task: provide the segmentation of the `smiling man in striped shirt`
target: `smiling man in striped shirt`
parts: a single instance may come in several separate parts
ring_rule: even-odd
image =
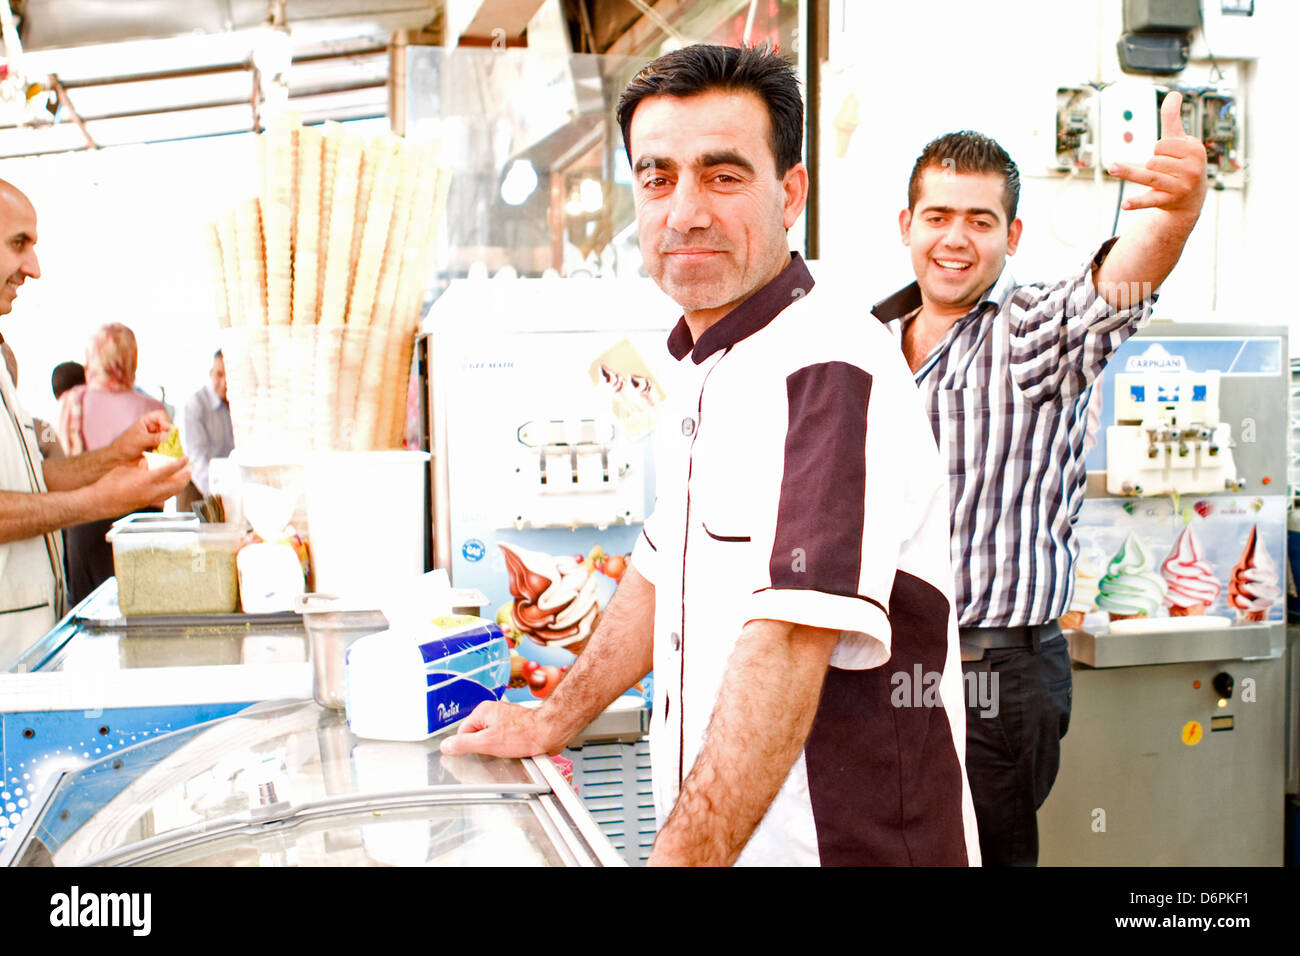
[[[1199,139],[1182,134],[1179,93],[1173,92],[1161,104],[1162,137],[1145,167],[1111,166],[1110,174],[1150,189],[1123,206],[1144,211],[1130,232],[1106,242],[1082,270],[1056,283],[1017,285],[1004,265],[1021,240],[1022,224],[1016,216],[1020,174],[1000,145],[976,132],[953,133],[932,141],[917,160],[909,185],[909,206],[899,215],[902,240],[909,248],[917,282],[877,304],[872,311],[894,331],[926,401],[936,438],[949,470],[953,561],[964,671],[982,686],[997,687],[997,707],[985,708],[967,700],[967,763],[985,865],[1035,865],[1038,851],[1036,815],[1055,778],[1070,711],[1070,658],[1057,619],[1069,605],[1077,547],[1072,528],[1085,494],[1084,442],[1093,383],[1116,348],[1148,319],[1156,290],[1176,264],[1200,213],[1206,190],[1206,153]]]

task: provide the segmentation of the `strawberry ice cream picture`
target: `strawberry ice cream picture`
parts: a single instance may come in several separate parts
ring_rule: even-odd
[[[1192,528],[1186,527],[1161,566],[1161,574],[1167,586],[1165,604],[1171,617],[1204,615],[1207,609],[1215,603],[1222,589],[1211,566],[1206,560],[1204,549]]]
[[[1260,542],[1257,527],[1253,527],[1244,549],[1233,569],[1229,585],[1227,604],[1237,612],[1238,621],[1259,622],[1266,620],[1270,609],[1280,597],[1279,577],[1274,562]]]

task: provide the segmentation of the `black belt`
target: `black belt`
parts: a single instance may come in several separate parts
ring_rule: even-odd
[[[1023,647],[1031,647],[1036,651],[1041,644],[1063,635],[1058,622],[1054,620],[1040,625],[1008,627],[963,627],[959,629],[960,642],[964,645],[985,649],[993,649]]]

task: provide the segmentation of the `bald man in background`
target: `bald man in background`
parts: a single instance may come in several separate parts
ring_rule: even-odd
[[[16,397],[12,373],[7,366],[0,373],[0,668],[5,671],[68,610],[60,528],[152,506],[178,493],[189,481],[190,471],[185,458],[151,471],[145,466],[143,451],[154,449],[172,428],[165,414],[157,412],[139,418],[105,449],[60,459],[46,459],[40,451],[37,428]],[[37,218],[33,205],[20,190],[0,179],[0,290],[0,318],[9,314],[24,282],[41,276],[36,254]]]

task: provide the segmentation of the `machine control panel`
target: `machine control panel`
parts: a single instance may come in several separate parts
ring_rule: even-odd
[[[644,521],[645,481],[641,446],[619,441],[614,422],[587,418],[573,419],[530,420],[519,425],[516,435],[520,448],[516,460],[515,509],[504,526],[540,528],[591,526],[602,529],[618,523],[630,524]]]
[[[1120,373],[1115,376],[1115,424],[1107,429],[1107,493],[1114,495],[1146,495],[1203,493],[1244,488],[1245,482],[1238,476],[1232,453],[1231,425],[1219,420],[1219,372],[1150,372]]]

